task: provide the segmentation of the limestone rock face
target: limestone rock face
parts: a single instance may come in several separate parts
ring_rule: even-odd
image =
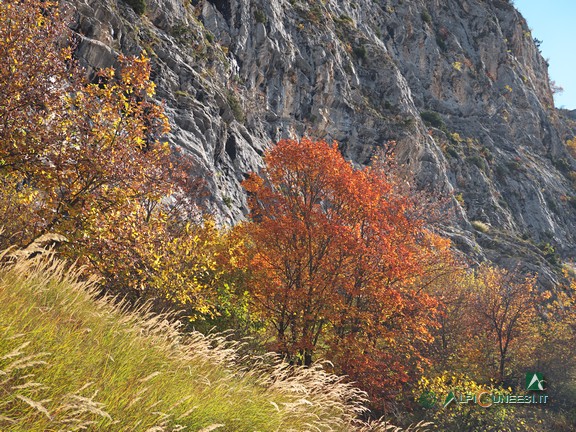
[[[565,259],[574,257],[576,234],[576,163],[564,143],[576,134],[575,112],[555,110],[546,64],[535,45],[525,20],[507,0],[148,0],[145,14],[139,17],[123,0],[68,0],[75,12],[71,27],[81,36],[76,55],[89,71],[113,64],[118,53],[137,54],[144,50],[152,57],[158,99],[164,101],[172,124],[171,142],[189,151],[196,160],[195,174],[206,179],[211,193],[209,203],[225,222],[238,222],[246,213],[246,202],[240,184],[246,173],[259,169],[264,150],[281,138],[307,136],[339,141],[345,157],[362,166],[389,141],[396,141],[397,158],[419,185],[441,194],[453,194],[453,217],[445,231],[464,252],[476,259],[488,258],[506,266],[521,262],[527,269],[543,273],[543,282],[553,282],[557,258],[546,244],[550,244]]]

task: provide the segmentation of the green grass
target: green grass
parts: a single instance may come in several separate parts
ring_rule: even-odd
[[[242,431],[369,430],[366,425],[355,420],[362,408],[363,394],[317,367],[294,370],[266,356],[248,360],[238,358],[238,347],[219,336],[206,337],[199,333],[182,335],[166,316],[154,316],[143,311],[128,313],[108,299],[95,299],[95,281],[84,281],[79,270],[65,270],[65,264],[44,254],[29,260],[20,259],[0,266],[0,431],[31,431],[65,430],[116,431]]]

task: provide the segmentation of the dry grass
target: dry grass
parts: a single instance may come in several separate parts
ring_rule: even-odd
[[[481,221],[471,221],[471,224],[475,230],[479,231],[483,233],[486,233],[490,231],[490,226],[485,223]]]
[[[199,333],[181,334],[176,324],[166,316],[151,315],[143,310],[129,313],[107,299],[95,299],[95,280],[83,281],[80,270],[66,270],[63,263],[44,253],[32,259],[17,259],[0,267],[0,431],[88,430],[117,431],[268,431],[397,431],[385,423],[369,425],[356,420],[364,410],[365,394],[338,378],[323,371],[321,365],[306,369],[292,369],[269,355],[253,359],[238,358],[238,346],[221,335],[205,336]]]

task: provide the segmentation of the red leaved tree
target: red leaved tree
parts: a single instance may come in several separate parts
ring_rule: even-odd
[[[429,280],[444,271],[450,260],[449,243],[426,229],[424,221],[416,216],[416,205],[411,199],[398,193],[399,185],[380,167],[356,169],[341,156],[336,145],[304,139],[280,141],[265,157],[266,169],[259,175],[254,174],[243,184],[249,194],[252,221],[245,228],[254,248],[249,265],[253,273],[252,292],[257,310],[273,327],[274,348],[294,363],[309,365],[318,352],[334,362],[338,371],[348,374],[376,399],[389,401],[402,384],[410,380],[423,360],[419,347],[430,339],[429,327],[434,324],[435,301],[421,289]]]

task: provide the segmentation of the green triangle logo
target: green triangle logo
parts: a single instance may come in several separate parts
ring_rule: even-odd
[[[543,391],[545,390],[544,385],[545,380],[544,382],[543,375],[540,373],[534,373],[530,372],[526,374],[526,389],[528,390],[539,391]]]
[[[456,398],[453,391],[450,391],[445,400],[444,403],[443,407],[445,408],[449,405],[454,401],[456,400]]]

